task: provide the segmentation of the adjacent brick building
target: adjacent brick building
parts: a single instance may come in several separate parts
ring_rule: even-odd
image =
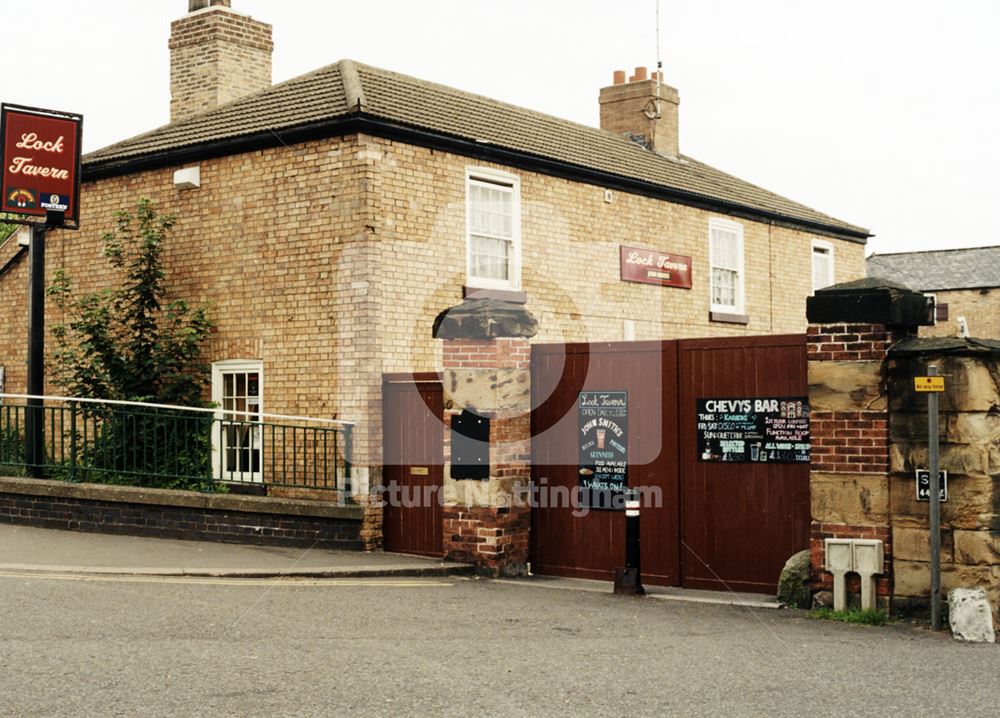
[[[870,255],[867,260],[867,272],[869,277],[879,277],[899,283],[934,297],[937,308],[935,325],[921,328],[920,336],[937,337],[962,335],[995,339],[1000,337],[1000,246]]]
[[[67,269],[79,290],[94,290],[108,283],[99,237],[113,226],[113,213],[147,196],[162,211],[179,215],[164,258],[173,294],[209,304],[216,329],[207,349],[216,380],[227,374],[257,375],[262,411],[356,420],[357,472],[378,471],[381,459],[381,379],[389,372],[438,371],[443,367],[442,346],[430,334],[435,315],[469,297],[488,297],[524,305],[540,322],[534,341],[602,341],[804,332],[806,298],[817,287],[863,277],[867,231],[771,193],[679,153],[677,91],[639,69],[630,79],[620,72],[600,94],[601,130],[347,60],[272,87],[270,81],[271,27],[234,11],[227,1],[191,0],[188,15],[174,24],[171,40],[171,124],[85,156],[80,231],[50,234],[47,270]],[[0,276],[0,362],[6,369],[8,392],[25,385],[26,261]],[[622,281],[622,246],[690,262],[690,288]],[[16,250],[11,244],[0,249],[0,265]],[[63,320],[50,306],[50,322]]]

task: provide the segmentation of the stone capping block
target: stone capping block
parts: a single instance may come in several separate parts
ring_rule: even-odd
[[[208,493],[139,487],[95,484],[79,484],[48,480],[0,477],[0,493],[86,500],[145,505],[203,509],[236,512],[353,520],[361,520],[365,511],[362,506],[351,505],[347,506],[324,502],[281,499],[266,497]]]
[[[807,298],[807,318],[811,324],[829,324],[841,322],[878,324],[909,329],[933,325],[933,304],[921,293],[899,284],[879,278],[866,278],[835,285],[816,291],[813,296]]]
[[[439,339],[468,339],[487,340],[512,337],[529,338],[538,334],[538,323],[535,317],[522,305],[490,298],[467,299],[460,304],[445,310],[438,315],[433,326],[433,337]]]

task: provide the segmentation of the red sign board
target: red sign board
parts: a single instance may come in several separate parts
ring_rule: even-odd
[[[692,288],[692,259],[686,256],[662,253],[651,250],[621,246],[621,280],[688,289]]]
[[[0,165],[2,169],[2,196],[0,211],[31,217],[45,217],[48,212],[63,212],[65,221],[77,224],[79,219],[79,187],[82,116],[5,104],[0,107]]]

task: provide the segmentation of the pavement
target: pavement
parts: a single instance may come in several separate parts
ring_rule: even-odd
[[[475,569],[470,565],[400,554],[246,545],[80,532],[0,524],[0,572],[91,575],[212,578],[305,578],[318,579],[440,577],[471,575]],[[647,596],[659,600],[736,606],[758,609],[778,609],[783,606],[772,596],[720,591],[707,591],[647,586]],[[541,588],[599,593],[611,593],[611,582],[542,576],[499,581],[531,585]]]
[[[398,554],[219,543],[78,532],[0,524],[0,571],[13,572],[139,576],[172,576],[238,578],[360,578],[453,576],[471,574],[474,568],[469,565]]]

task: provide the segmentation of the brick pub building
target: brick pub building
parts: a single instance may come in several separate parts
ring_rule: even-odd
[[[49,277],[66,268],[81,292],[107,285],[100,236],[111,228],[113,213],[145,197],[179,218],[164,254],[168,281],[175,296],[209,304],[216,329],[207,348],[215,393],[226,376],[257,375],[261,411],[356,420],[355,456],[358,500],[385,479],[383,400],[393,377],[418,373],[443,380],[442,413],[457,415],[470,406],[495,420],[489,440],[498,446],[487,478],[453,480],[446,430],[439,477],[447,501],[440,554],[479,560],[514,552],[513,564],[524,563],[526,517],[506,510],[506,487],[530,474],[529,391],[523,388],[532,344],[780,335],[806,331],[805,299],[818,287],[863,277],[866,231],[747,183],[679,152],[678,92],[639,67],[631,77],[620,71],[599,94],[601,128],[593,128],[346,59],[272,87],[270,27],[222,1],[191,0],[188,14],[173,23],[171,37],[171,123],[84,157],[80,232],[52,232],[47,256]],[[5,366],[8,393],[25,386],[26,262],[1,278],[0,362]],[[382,540],[378,509],[370,510],[365,538],[374,547]],[[673,266],[636,282],[630,272],[644,261]],[[63,320],[51,305],[50,322]]]

